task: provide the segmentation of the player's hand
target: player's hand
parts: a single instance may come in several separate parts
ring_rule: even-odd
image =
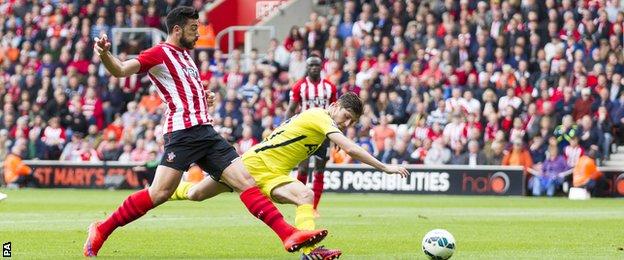
[[[389,174],[398,174],[402,176],[402,177],[406,177],[410,175],[409,171],[405,168],[400,166],[390,165],[386,165],[386,169],[384,171]]]
[[[94,48],[95,53],[99,56],[109,51],[112,43],[108,42],[107,36],[108,35],[104,34],[100,37],[95,37],[94,40],[95,41]]]
[[[215,94],[212,92],[207,90],[205,91],[206,97],[207,106],[210,107],[214,105],[215,99]]]

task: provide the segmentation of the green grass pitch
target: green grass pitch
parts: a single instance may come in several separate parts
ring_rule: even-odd
[[[420,248],[422,236],[431,229],[442,228],[449,230],[457,239],[457,250],[452,259],[518,259],[523,258],[546,259],[624,259],[624,199],[593,199],[589,201],[570,201],[564,198],[431,196],[403,195],[325,194],[320,207],[321,218],[317,222],[317,226],[329,228],[330,234],[321,244],[343,250],[343,259],[426,259]],[[100,258],[149,259],[188,258],[231,259],[298,259],[300,255],[285,252],[276,236],[259,221],[249,215],[235,194],[224,194],[210,200],[202,202],[175,201],[164,204],[137,221],[119,229],[111,236],[100,252]],[[12,254],[14,259],[82,259],[82,248],[88,224],[93,220],[102,219],[119,205],[131,191],[75,190],[68,189],[42,190],[1,190],[9,195],[8,199],[0,202],[0,243],[12,241]],[[279,207],[289,222],[294,222],[294,206],[284,205]]]

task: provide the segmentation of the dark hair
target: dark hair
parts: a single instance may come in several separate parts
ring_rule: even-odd
[[[356,118],[358,118],[362,115],[363,111],[363,106],[362,102],[358,96],[355,93],[351,92],[347,92],[341,96],[338,101],[339,105],[343,108],[347,109],[355,114]]]
[[[166,19],[166,26],[169,34],[171,33],[175,25],[182,27],[185,25],[188,19],[199,19],[199,15],[196,9],[192,7],[184,6],[180,6],[173,9],[167,14]]]

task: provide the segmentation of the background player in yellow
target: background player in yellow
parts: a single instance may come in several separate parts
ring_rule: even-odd
[[[405,177],[410,173],[403,167],[383,164],[343,134],[341,130],[345,129],[357,121],[363,110],[361,100],[354,93],[346,93],[336,102],[330,105],[328,109],[315,108],[307,110],[289,120],[273,131],[271,135],[261,143],[253,147],[242,156],[244,165],[256,181],[262,192],[274,201],[280,203],[297,205],[295,221],[296,227],[303,230],[311,230],[315,228],[313,212],[313,193],[311,189],[289,175],[292,169],[316,151],[319,146],[328,138],[355,159],[365,163],[389,174],[399,174]],[[173,200],[187,199],[195,201],[202,201],[223,192],[232,191],[229,187],[210,178],[207,178],[195,185],[188,183],[181,184],[172,197]],[[335,259],[341,255],[340,250],[333,250],[320,247],[314,249],[310,248],[304,249],[303,259]]]

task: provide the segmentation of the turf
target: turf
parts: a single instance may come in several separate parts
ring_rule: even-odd
[[[420,249],[421,236],[433,228],[445,228],[455,235],[458,249],[452,259],[515,259],[524,258],[547,259],[624,259],[624,199],[593,199],[589,201],[572,201],[562,198],[484,197],[340,194],[325,194],[320,211],[322,216],[316,225],[330,229],[330,234],[323,242],[326,246],[343,250],[343,259],[426,259]],[[275,235],[259,221],[249,215],[235,194],[226,194],[201,203],[181,201],[167,203],[148,213],[145,217],[118,230],[111,236],[100,252],[100,258],[151,259],[176,258],[245,259],[298,259],[299,255],[286,253]],[[56,259],[81,258],[86,228],[91,221],[104,218],[132,191],[73,190],[69,189],[43,190],[0,190],[10,196],[0,203],[0,242],[12,241],[12,256],[17,259],[31,259],[35,258]],[[279,207],[290,222],[294,219],[294,206],[287,205]]]

